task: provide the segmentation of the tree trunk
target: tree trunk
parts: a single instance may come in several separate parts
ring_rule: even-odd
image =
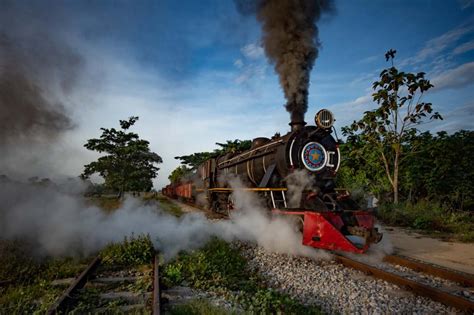
[[[399,198],[399,188],[398,178],[399,172],[399,155],[400,153],[397,148],[397,152],[395,154],[394,166],[393,181],[393,190],[394,204],[398,204]]]

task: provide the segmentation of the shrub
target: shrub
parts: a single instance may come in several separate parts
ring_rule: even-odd
[[[165,267],[165,281],[169,284],[180,284],[184,278],[196,288],[207,289],[215,287],[224,287],[230,289],[237,289],[242,279],[245,275],[244,269],[246,264],[245,259],[239,254],[238,250],[231,247],[224,241],[217,239],[213,239],[200,250],[188,255],[184,254],[179,256],[174,262]]]
[[[226,310],[222,309],[213,305],[209,302],[205,300],[200,299],[196,299],[189,302],[185,304],[177,306],[170,311],[170,315],[199,315],[203,314],[210,315],[225,315],[230,313]]]
[[[453,234],[454,237],[463,241],[470,241],[474,240],[474,217],[471,213],[458,211],[453,212],[446,209],[438,203],[423,200],[416,203],[403,202],[396,205],[392,204],[382,204],[379,213],[379,217],[386,223],[396,225],[409,227],[430,232],[440,232]]]
[[[132,235],[130,238],[125,237],[122,243],[111,243],[102,250],[101,257],[104,263],[110,265],[133,266],[148,264],[151,262],[154,256],[154,247],[149,235],[140,235],[136,236]]]
[[[64,289],[58,286],[52,286],[51,281],[55,279],[73,277],[77,276],[84,268],[85,264],[80,260],[69,258],[33,257],[32,252],[33,246],[20,241],[0,241],[0,281],[11,281],[10,285],[0,287],[0,314],[30,314],[34,313],[41,314],[45,313],[50,305],[54,302]]]

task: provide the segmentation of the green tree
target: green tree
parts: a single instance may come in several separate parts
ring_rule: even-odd
[[[159,169],[154,165],[162,162],[162,158],[157,154],[150,151],[149,142],[139,138],[138,134],[131,132],[127,132],[129,128],[134,125],[139,117],[131,117],[127,120],[120,120],[121,129],[109,128],[111,129],[101,128],[102,134],[99,138],[89,139],[85,145],[87,149],[101,153],[107,153],[97,160],[84,166],[84,171],[81,175],[82,178],[89,178],[92,174],[97,173],[104,178],[106,187],[119,192],[119,198],[122,196],[124,191],[149,191],[153,186],[152,179],[156,177]]]
[[[227,140],[226,143],[216,143],[220,148],[216,149],[212,152],[202,152],[194,153],[190,155],[180,156],[175,157],[175,159],[181,160],[181,164],[189,167],[191,171],[196,170],[198,167],[200,165],[210,158],[216,158],[217,156],[229,153],[237,153],[246,150],[250,149],[251,145],[251,140],[241,140],[238,139],[234,140]]]
[[[411,148],[417,148],[416,154],[412,155],[407,159],[402,176],[404,184],[401,188],[408,191],[409,200],[418,200],[424,198],[437,201],[447,206],[452,210],[457,209],[472,209],[474,205],[474,164],[472,157],[474,154],[474,131],[461,130],[449,136],[445,131],[439,132],[434,136],[427,132],[418,135],[411,143]]]
[[[221,154],[232,153],[236,153],[244,151],[250,149],[252,142],[251,140],[241,140],[237,139],[235,140],[227,140],[226,143],[217,143],[215,144],[222,148],[214,150],[214,152]]]
[[[181,160],[181,164],[188,167],[193,171],[197,169],[199,165],[200,165],[204,162],[209,159],[217,156],[217,155],[211,152],[197,152],[199,153],[194,153],[190,155],[180,156],[175,157],[175,159]]]
[[[169,181],[173,183],[178,182],[186,176],[190,174],[192,170],[184,165],[181,165],[174,169],[168,177]]]
[[[427,118],[431,119],[443,119],[438,112],[433,112],[431,103],[422,101],[422,97],[433,85],[425,77],[425,72],[414,74],[399,71],[393,64],[396,51],[391,50],[386,53],[386,61],[391,60],[392,66],[382,71],[379,76],[379,80],[373,83],[373,101],[378,104],[378,108],[365,112],[363,118],[349,126],[343,127],[343,134],[348,136],[348,142],[361,141],[365,144],[360,151],[369,150],[376,151],[392,189],[394,204],[399,202],[399,184],[400,164],[405,156],[409,156],[411,152],[402,150],[404,146],[418,131],[416,127],[425,122]]]

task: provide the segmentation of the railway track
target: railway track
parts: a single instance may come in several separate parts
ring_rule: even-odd
[[[336,254],[335,259],[337,262],[347,267],[353,268],[373,277],[386,281],[407,289],[418,295],[423,296],[470,314],[474,313],[474,296],[469,293],[474,287],[474,276],[458,272],[434,265],[402,256],[396,255],[389,255],[384,258],[384,263],[375,265],[345,256]],[[436,277],[430,280],[426,275]],[[439,278],[446,279],[444,281]],[[466,297],[465,292],[468,292]]]
[[[159,257],[156,253],[153,263],[149,265],[152,270],[152,276],[149,285],[140,282],[139,272],[122,269],[116,267],[102,266],[100,257],[95,257],[91,262],[83,271],[69,286],[50,308],[47,313],[50,314],[64,314],[74,310],[77,313],[97,314],[115,312],[122,313],[134,313],[160,315],[163,309],[161,295],[160,268]]]
[[[469,274],[459,272],[403,256],[399,255],[388,255],[384,257],[382,264],[375,265],[345,256],[336,254],[334,260],[343,265],[361,271],[366,274],[394,284],[407,289],[417,295],[427,297],[433,300],[452,307],[467,313],[474,313],[474,276]],[[176,200],[172,199],[173,201],[191,206],[204,212],[209,212],[191,203]],[[428,275],[439,280],[426,281]],[[222,218],[228,218],[228,216],[222,214]],[[441,279],[447,280],[444,283]],[[468,293],[466,297],[464,291]]]

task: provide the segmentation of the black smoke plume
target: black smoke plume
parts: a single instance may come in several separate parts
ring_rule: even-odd
[[[83,59],[67,42],[61,31],[65,28],[61,26],[60,13],[38,2],[28,2],[2,1],[0,7],[0,148],[6,145],[15,145],[19,140],[23,141],[40,138],[49,140],[53,139],[64,131],[73,127],[73,123],[69,115],[68,107],[59,95],[68,95],[74,87],[83,64]]]
[[[318,38],[318,29],[316,24],[323,12],[332,11],[333,6],[331,0],[236,0],[238,10],[243,14],[255,14],[258,20],[262,25],[262,42],[266,55],[274,65],[287,101],[286,108],[290,114],[292,123],[302,123],[308,106],[308,91],[311,71],[315,60],[318,56],[318,49],[320,45]]]

